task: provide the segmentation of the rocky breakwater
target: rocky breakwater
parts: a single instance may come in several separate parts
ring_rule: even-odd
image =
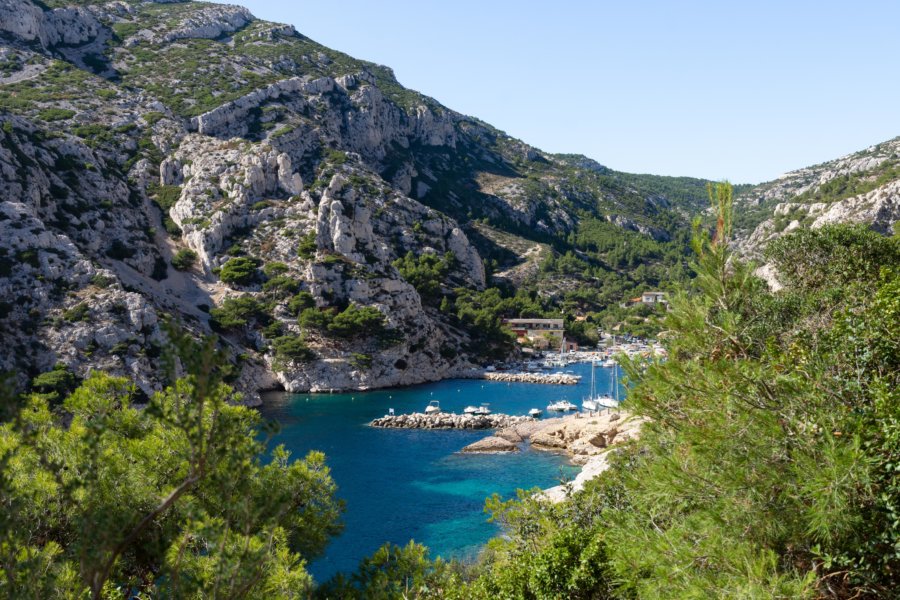
[[[580,379],[578,376],[566,374],[550,374],[519,372],[515,373],[499,372],[486,372],[483,376],[484,379],[492,381],[530,383],[542,384],[573,385],[578,383]]]
[[[487,429],[506,428],[533,421],[532,417],[501,414],[479,415],[444,413],[427,414],[423,413],[409,413],[411,414],[389,415],[373,420],[370,425],[374,427],[389,428],[420,429]]]

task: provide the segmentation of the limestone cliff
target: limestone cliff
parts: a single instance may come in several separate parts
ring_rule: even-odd
[[[737,199],[738,210],[748,217],[743,222],[744,227],[739,239],[739,247],[746,254],[757,258],[770,240],[801,227],[820,227],[828,223],[842,222],[867,224],[877,231],[890,235],[896,222],[900,219],[900,138],[896,138],[841,158],[788,173],[774,181],[756,186],[741,193]]]
[[[169,317],[197,334],[215,332],[233,360],[229,379],[253,401],[259,388],[280,385],[292,390],[360,389],[433,380],[466,371],[478,360],[477,330],[441,307],[441,299],[486,287],[485,258],[497,267],[498,279],[515,286],[538,271],[540,261],[571,245],[583,218],[653,242],[675,239],[704,204],[703,180],[619,174],[579,155],[550,155],[400,85],[389,68],[353,58],[311,41],[291,26],[260,21],[242,7],[197,2],[116,0],[0,0],[0,345],[0,371],[15,371],[19,385],[60,363],[82,376],[96,367],[133,377],[146,393],[159,388],[159,354],[166,343],[160,320]],[[435,268],[441,280],[425,284],[397,267],[404,261]]]

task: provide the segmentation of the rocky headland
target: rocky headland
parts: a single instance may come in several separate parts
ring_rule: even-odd
[[[552,502],[560,502],[567,494],[581,490],[585,483],[608,469],[607,454],[614,446],[639,437],[641,428],[646,419],[633,416],[626,411],[604,410],[594,417],[580,413],[551,419],[522,421],[500,429],[490,436],[463,448],[461,452],[486,452],[495,453],[519,451],[523,443],[529,443],[533,449],[567,454],[573,463],[582,466],[582,470],[571,483],[544,490],[543,497]]]

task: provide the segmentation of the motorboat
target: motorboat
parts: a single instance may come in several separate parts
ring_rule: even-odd
[[[528,411],[529,416],[533,418],[537,418],[543,415],[543,411],[537,408],[533,408]]]
[[[607,358],[609,359],[604,360],[601,366],[604,368],[614,368],[617,364],[615,360],[611,358]]]
[[[476,414],[479,409],[478,407],[471,405],[467,406],[463,411],[464,414]]]
[[[547,407],[547,411],[563,412],[577,410],[577,406],[569,401],[563,400],[551,403]]]
[[[440,409],[439,401],[433,400],[428,403],[430,404],[425,408],[425,414],[436,414],[442,412],[441,407]]]
[[[489,408],[489,403],[482,403],[480,407],[475,410],[474,414],[479,415],[485,416],[491,414],[491,410]]]

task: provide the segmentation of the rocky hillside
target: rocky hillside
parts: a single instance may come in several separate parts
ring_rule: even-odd
[[[0,344],[0,369],[16,372],[20,386],[52,368],[81,376],[94,367],[132,376],[146,393],[158,387],[158,361],[164,341],[160,323],[167,317],[198,333],[216,331],[234,360],[229,378],[253,400],[258,389],[279,385],[291,390],[355,389],[422,382],[469,370],[484,348],[476,319],[462,320],[440,301],[488,285],[483,262],[509,271],[514,285],[542,258],[568,248],[585,219],[650,243],[669,243],[705,204],[704,180],[619,174],[581,156],[549,155],[399,85],[389,68],[358,60],[317,44],[289,26],[258,20],[242,7],[194,2],[144,1],[0,0]]]
[[[788,173],[776,180],[742,191],[736,199],[736,220],[742,251],[756,257],[770,240],[800,227],[819,227],[828,223],[842,222],[863,223],[884,234],[891,234],[895,223],[900,219],[900,137],[832,161]]]

